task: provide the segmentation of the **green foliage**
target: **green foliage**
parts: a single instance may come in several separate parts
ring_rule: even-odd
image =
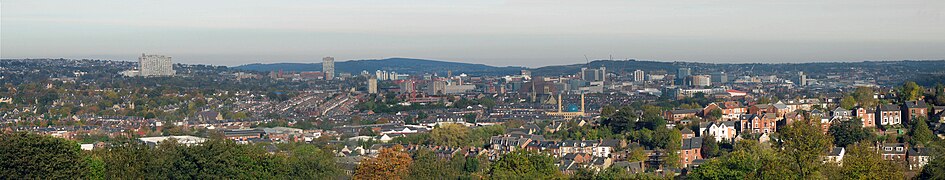
[[[103,179],[320,179],[333,178],[339,175],[341,171],[336,165],[332,154],[307,144],[285,144],[280,147],[286,153],[269,154],[259,145],[245,145],[226,140],[210,140],[200,145],[185,146],[172,141],[166,141],[154,148],[132,142],[102,150],[98,150],[92,153],[92,159],[101,159],[104,165]]]
[[[933,90],[934,94],[932,97],[932,101],[930,102],[934,102],[935,105],[945,106],[945,85],[941,84],[936,84]]]
[[[874,107],[878,104],[878,100],[874,97],[874,93],[875,93],[873,89],[869,87],[857,87],[853,93],[852,94],[853,97],[858,104],[863,107]]]
[[[920,116],[913,119],[910,132],[909,133],[910,137],[910,144],[917,145],[922,145],[926,144],[936,137],[933,133],[929,128],[925,116]]]
[[[857,144],[853,144],[847,146],[846,153],[842,161],[842,166],[838,169],[840,169],[839,177],[829,177],[833,179],[898,179],[904,176],[902,170],[895,162],[883,160],[881,155],[876,151],[872,149],[869,141],[864,141]]]
[[[857,118],[852,119],[852,120],[839,123],[832,124],[830,128],[829,127],[828,132],[834,139],[834,143],[839,147],[844,147],[850,144],[856,143],[865,140],[871,140],[875,139],[874,134],[868,129],[862,127],[862,122]]]
[[[713,118],[711,119],[716,120],[721,119],[722,115],[723,115],[721,109],[713,109],[708,113],[708,117]]]
[[[612,106],[608,105],[602,106],[601,111],[600,113],[603,119],[604,118],[610,117],[616,113],[616,108]]]
[[[472,128],[469,134],[469,146],[480,147],[484,146],[489,140],[493,136],[504,134],[506,131],[506,127],[502,125],[493,125],[491,126],[483,126]]]
[[[840,107],[843,107],[841,108],[849,110],[855,107],[856,103],[856,102],[855,98],[851,95],[847,94],[849,95],[844,95],[840,102]]]
[[[945,179],[945,140],[940,139],[936,138],[936,139],[930,142],[927,146],[930,155],[930,159],[929,164],[925,165],[916,176],[915,179]]]
[[[501,157],[497,161],[493,163],[490,173],[492,179],[553,179],[563,177],[554,164],[554,158],[540,153],[525,150],[521,150],[506,154]]]
[[[769,148],[760,144],[755,141],[745,140],[739,142],[736,150],[721,157],[708,160],[690,173],[688,179],[766,179],[774,177],[781,176],[778,172],[782,170],[777,166],[773,166],[778,164],[777,154]]]
[[[413,154],[413,164],[410,166],[409,179],[454,179],[458,177],[460,173],[457,168],[452,167],[449,161],[438,157],[431,151],[427,149],[421,149]]]
[[[429,144],[431,140],[430,139],[430,134],[428,133],[419,133],[417,134],[409,134],[403,137],[397,137],[393,138],[390,142],[392,143],[399,144]]]
[[[446,146],[455,147],[466,145],[469,143],[469,128],[459,124],[450,123],[441,125],[433,129],[430,134],[430,138],[435,145],[442,145]]]
[[[831,149],[833,139],[822,133],[819,123],[814,123],[802,121],[797,121],[778,131],[778,135],[781,141],[778,152],[784,160],[783,163],[787,166],[786,170],[788,170],[798,178],[801,179],[820,178],[819,172],[823,165],[821,158],[824,155]]]
[[[73,179],[85,177],[89,169],[87,165],[87,160],[81,156],[79,146],[76,142],[54,137],[42,135],[24,133],[20,133],[4,134],[0,135],[0,179]]]
[[[337,176],[341,173],[340,169],[336,164],[331,152],[320,149],[312,145],[300,144],[289,144],[289,150],[290,154],[286,155],[288,157],[279,157],[281,158],[285,158],[289,161],[283,166],[289,168],[289,177],[293,179],[323,179]]]
[[[646,160],[646,153],[644,148],[640,146],[636,146],[638,147],[634,147],[630,148],[630,150],[627,156],[627,161],[632,162],[634,162]]]
[[[910,81],[905,83],[904,83],[902,87],[898,88],[899,97],[900,97],[902,101],[914,101],[918,99],[923,95],[923,92],[924,88],[923,88],[914,82]]]
[[[490,137],[498,135],[504,134],[506,129],[505,126],[499,125],[477,127],[471,129],[461,125],[455,124],[448,124],[443,126],[436,128],[430,133],[414,134],[403,137],[396,137],[391,141],[392,143],[413,144],[423,144],[446,145],[455,147],[466,146],[480,147],[485,145]]]
[[[703,158],[707,159],[720,156],[722,152],[719,145],[714,136],[704,136],[703,140],[702,145],[701,151]]]
[[[677,168],[681,166],[679,160],[680,158],[678,152],[681,147],[681,134],[679,130],[675,129],[659,128],[654,135],[653,143],[650,144],[655,144],[659,148],[661,148],[667,154],[663,160],[665,166]]]

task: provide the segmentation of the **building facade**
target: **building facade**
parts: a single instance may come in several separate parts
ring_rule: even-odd
[[[176,75],[176,71],[173,68],[173,64],[170,56],[154,55],[143,54],[139,59],[139,75],[147,77],[156,76],[172,76]]]
[[[324,76],[326,80],[330,80],[334,78],[335,71],[334,62],[334,58],[332,57],[324,57],[323,60],[322,66],[324,74]]]

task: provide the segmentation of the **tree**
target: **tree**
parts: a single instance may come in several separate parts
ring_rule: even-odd
[[[330,179],[334,178],[342,172],[336,164],[333,156],[330,152],[319,149],[316,146],[308,144],[293,144],[292,146],[291,153],[288,158],[288,168],[290,168],[289,174],[292,178],[290,179]]]
[[[612,106],[608,105],[606,105],[601,108],[601,115],[604,119],[605,118],[609,117],[616,113],[616,108]]]
[[[479,104],[488,108],[493,108],[496,104],[495,100],[494,100],[490,98],[480,98],[479,100]]]
[[[932,160],[928,163],[930,164],[925,165],[921,171],[917,176],[916,179],[945,179],[945,157],[943,157],[939,156],[939,157],[931,159]]]
[[[925,117],[921,116],[916,117],[912,123],[912,128],[909,133],[910,137],[910,143],[914,145],[922,145],[926,144],[932,140],[935,136],[931,130],[929,129],[928,124]]]
[[[924,94],[922,94],[923,88],[914,82],[910,81],[905,83],[904,83],[902,87],[899,90],[899,94],[902,101],[914,101],[918,99]]]
[[[613,133],[620,133],[631,130],[635,128],[635,120],[637,119],[637,115],[633,113],[631,109],[625,108],[604,119],[603,120],[602,124],[606,126],[612,127]]]
[[[718,157],[721,153],[721,151],[719,145],[714,136],[709,135],[704,137],[703,140],[702,144],[701,151],[703,158],[707,159],[715,157]]]
[[[783,171],[778,154],[769,148],[760,144],[756,141],[747,140],[743,140],[738,143],[735,151],[720,157],[710,159],[692,171],[688,176],[689,179],[784,179],[788,174]]]
[[[801,179],[806,179],[817,178],[819,171],[823,165],[821,158],[832,146],[832,139],[822,132],[819,123],[813,122],[798,121],[791,124],[779,131],[780,143],[779,153],[784,159],[784,163],[789,167],[786,169],[791,171]]]
[[[662,149],[666,154],[663,158],[664,165],[675,168],[681,165],[679,161],[680,158],[678,152],[681,148],[682,143],[681,141],[682,139],[680,131],[676,129],[662,128],[658,128],[655,133],[653,139],[653,144]]]
[[[88,171],[87,161],[80,153],[79,144],[65,139],[42,135],[19,132],[18,133],[6,134],[0,135],[0,179],[83,179]]]
[[[933,91],[935,93],[933,97],[932,98],[932,102],[934,102],[936,106],[937,105],[945,105],[945,85],[941,84],[936,84]]]
[[[856,102],[855,98],[851,95],[848,94],[848,95],[843,96],[842,100],[841,98],[840,106],[841,108],[849,110],[855,107],[856,103]]]
[[[877,151],[873,150],[869,141],[865,141],[848,146],[840,168],[840,177],[832,177],[838,179],[898,179],[903,177],[903,173],[899,166],[893,162],[883,160],[881,155]]]
[[[391,148],[382,148],[378,156],[374,158],[365,159],[360,164],[355,172],[354,179],[390,179],[397,180],[404,179],[409,174],[407,174],[413,161],[409,154],[402,152],[403,147],[399,145],[396,145]]]
[[[477,117],[478,115],[474,113],[464,114],[463,117],[464,121],[468,123],[476,123]]]
[[[639,146],[631,148],[631,150],[628,154],[627,161],[632,162],[634,162],[646,160],[646,154],[645,150],[642,146]]]
[[[865,140],[870,140],[874,139],[874,134],[869,131],[869,130],[862,127],[862,122],[857,118],[852,119],[854,120],[839,122],[841,123],[835,123],[830,126],[828,132],[834,139],[834,143],[839,147],[844,147],[851,144]]]
[[[721,109],[716,108],[709,111],[708,116],[709,117],[713,119],[713,120],[717,120],[721,119],[721,118],[723,114]]]
[[[443,124],[436,128],[431,131],[430,136],[431,139],[434,144],[455,147],[466,145],[469,143],[469,129],[463,125],[451,123],[446,123],[448,124]]]
[[[874,107],[876,106],[878,101],[874,96],[874,91],[872,88],[868,87],[857,87],[855,91],[854,91],[852,95],[857,103],[862,107]]]
[[[452,165],[436,156],[433,152],[428,149],[421,149],[414,153],[413,159],[413,163],[410,167],[409,175],[410,179],[455,179],[460,174],[455,170],[457,169],[449,166]]]
[[[493,163],[490,173],[492,179],[553,179],[562,177],[559,170],[554,164],[554,158],[540,153],[526,150],[519,150],[503,155],[497,161]]]

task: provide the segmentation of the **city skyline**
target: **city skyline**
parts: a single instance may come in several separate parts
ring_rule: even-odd
[[[247,2],[230,2],[226,3],[170,1],[161,2],[131,1],[7,1],[3,4],[0,58],[52,58],[133,60],[142,52],[174,56],[176,62],[193,64],[236,65],[253,63],[300,62],[317,63],[322,56],[335,56],[338,60],[407,57],[493,65],[533,67],[583,63],[586,59],[635,59],[721,63],[772,62],[829,62],[895,60],[945,60],[945,27],[942,2],[917,0],[891,2],[834,1],[830,2],[802,1],[777,3],[748,1],[706,2],[685,1],[669,2],[630,2],[608,1],[547,3],[526,1],[433,2],[429,1],[388,2],[366,1],[331,1],[284,3],[275,2],[260,6]]]

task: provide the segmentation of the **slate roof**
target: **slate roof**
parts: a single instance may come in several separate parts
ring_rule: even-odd
[[[841,152],[845,151],[844,150],[844,147],[835,147],[829,152],[828,156],[840,156]]]
[[[881,105],[879,108],[880,111],[900,111],[900,106],[895,104],[887,104],[885,105]]]
[[[683,150],[690,149],[698,149],[702,147],[702,141],[703,141],[702,137],[693,137],[695,138],[691,138],[683,139],[682,142],[683,142],[682,147]]]

